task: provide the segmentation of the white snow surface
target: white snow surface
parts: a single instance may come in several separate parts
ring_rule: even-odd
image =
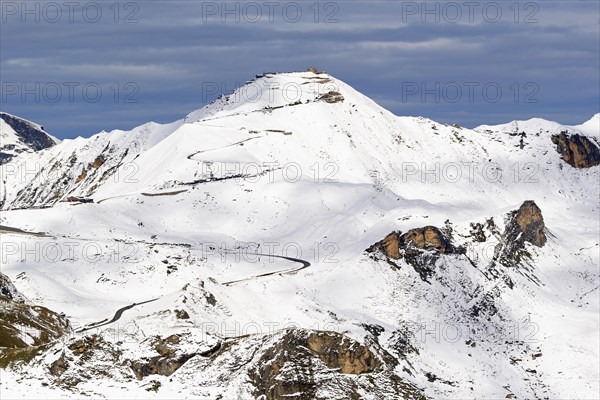
[[[361,324],[376,324],[386,328],[379,339],[382,344],[392,342],[393,332],[412,326],[413,345],[419,350],[397,366],[398,374],[433,398],[472,399],[504,398],[511,392],[519,398],[595,399],[599,392],[599,234],[599,166],[578,170],[562,161],[550,137],[562,131],[582,134],[599,143],[600,113],[576,127],[538,119],[470,129],[442,124],[423,117],[397,117],[339,80],[327,75],[302,72],[266,75],[172,124],[149,123],[127,131],[101,132],[89,138],[69,139],[41,152],[22,154],[9,165],[1,166],[3,209],[0,224],[48,236],[2,233],[2,271],[31,302],[65,313],[76,328],[111,317],[119,307],[154,299],[158,300],[127,310],[119,321],[96,331],[114,343],[129,335],[123,346],[134,354],[144,337],[190,331],[210,342],[205,332],[217,330],[220,336],[239,336],[249,333],[265,334],[290,325],[343,332],[362,342],[367,333]],[[243,378],[224,386],[195,384],[191,360],[170,378],[154,376],[138,382],[95,378],[69,391],[48,383],[47,364],[57,357],[49,355],[35,368],[1,371],[0,398],[69,397],[145,398],[148,381],[158,378],[163,386],[151,397],[242,398],[245,388]],[[543,248],[529,247],[533,259],[527,272],[505,268],[501,272],[515,283],[512,289],[483,275],[497,241],[477,243],[469,239],[470,222],[483,222],[491,216],[501,228],[504,216],[526,200],[534,200],[543,214],[549,240]],[[461,256],[443,256],[431,284],[424,282],[407,263],[397,270],[366,255],[364,250],[391,232],[432,225],[442,228],[447,219],[453,225],[456,244],[464,244],[476,267]],[[60,201],[45,209],[17,209],[47,203],[61,181],[67,180],[59,199],[75,194],[93,197],[95,204],[79,204]],[[472,305],[493,291],[498,314],[482,320],[465,317]],[[254,253],[300,258],[312,264],[307,268],[285,259],[258,256]],[[319,97],[333,90],[343,95],[343,102],[327,103]],[[173,316],[174,309],[185,309],[192,317],[182,322]],[[94,172],[90,165],[102,153],[108,160]],[[199,288],[215,297],[218,306],[207,305]],[[428,382],[426,371],[454,384]],[[409,362],[415,371],[411,376],[401,369]],[[83,167],[88,177],[75,183]],[[23,167],[37,173],[22,174]],[[471,338],[477,347],[464,344]]]

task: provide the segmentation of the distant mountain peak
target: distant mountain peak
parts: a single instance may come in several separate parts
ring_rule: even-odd
[[[20,153],[27,152],[36,152],[53,146],[59,143],[59,140],[47,133],[41,125],[35,123],[20,117],[10,114],[4,112],[0,112],[0,164],[4,164]]]

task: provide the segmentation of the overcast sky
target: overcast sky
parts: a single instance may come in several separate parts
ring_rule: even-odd
[[[487,2],[325,1],[288,2],[267,1],[230,3],[185,1],[12,2],[1,1],[0,48],[1,110],[41,123],[47,131],[61,138],[92,135],[102,130],[127,129],[149,121],[172,122],[216,98],[215,84],[227,91],[262,72],[302,71],[313,65],[346,82],[398,115],[426,116],[439,121],[471,127],[539,116],[567,124],[581,123],[600,111],[600,1]]]

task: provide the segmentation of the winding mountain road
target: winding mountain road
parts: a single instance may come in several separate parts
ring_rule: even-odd
[[[102,322],[107,320],[106,319],[95,323],[89,324],[85,327],[77,331],[76,333],[82,333],[92,329],[94,329],[111,324],[119,320],[122,316],[124,312],[135,307],[158,300],[159,298],[149,300],[138,303],[134,303],[124,307],[118,309],[113,317],[110,321]]]
[[[255,253],[256,256],[261,256],[277,258],[301,264],[301,267],[288,269],[269,272],[245,278],[224,282],[223,281],[222,285],[228,286],[232,284],[255,279],[263,277],[270,276],[278,274],[289,274],[294,273],[307,268],[311,266],[311,263],[305,260],[297,258],[292,257],[272,255],[272,254]]]

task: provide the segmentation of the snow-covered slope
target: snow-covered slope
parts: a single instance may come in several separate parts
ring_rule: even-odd
[[[31,301],[66,313],[73,326],[85,329],[52,350],[39,356],[36,368],[30,364],[5,373],[26,375],[21,384],[2,380],[2,391],[10,396],[56,396],[61,393],[108,397],[146,397],[151,389],[160,397],[231,398],[333,398],[506,398],[595,398],[598,390],[598,361],[599,167],[593,163],[598,144],[598,115],[580,126],[566,126],[538,119],[472,129],[442,124],[422,117],[397,117],[344,83],[328,75],[304,72],[262,75],[230,94],[170,125],[147,124],[127,132],[115,131],[64,142],[38,153],[18,156],[20,165],[38,165],[34,176],[0,167],[3,177],[1,225],[23,230],[3,230],[3,271]],[[383,254],[364,252],[391,232],[406,232],[428,226],[439,228],[448,244],[448,251],[408,248],[402,259],[391,259]],[[528,199],[540,208],[546,240],[541,247],[523,239],[512,214]],[[61,202],[73,195],[93,198],[94,203]],[[48,386],[32,384],[37,377]]]
[[[59,143],[59,140],[45,132],[43,127],[30,121],[24,119],[4,112],[0,112],[0,164],[4,164],[10,161],[14,157],[22,153],[29,153],[39,151]]]

